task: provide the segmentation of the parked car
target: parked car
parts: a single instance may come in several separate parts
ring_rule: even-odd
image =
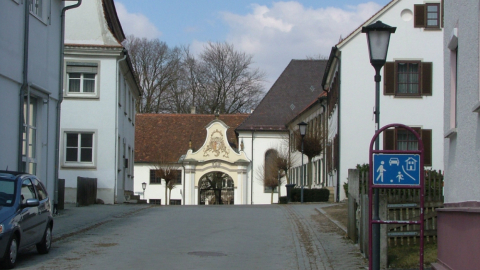
[[[36,249],[41,254],[47,254],[51,248],[52,238],[53,220],[51,210],[51,203],[45,187],[38,178],[34,175],[18,172],[4,171],[0,171],[0,254],[2,262],[2,267],[10,269],[15,267],[18,252],[26,248],[36,245]]]

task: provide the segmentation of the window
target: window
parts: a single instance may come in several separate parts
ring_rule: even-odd
[[[390,95],[410,97],[432,95],[432,62],[408,61],[401,61],[399,60],[394,62],[386,62],[384,69],[384,95]]]
[[[441,17],[441,8],[440,3],[429,3],[425,4],[420,4],[414,5],[414,28],[430,28],[439,29],[443,23],[443,17]]]
[[[383,132],[383,150],[418,150],[418,143],[415,135],[409,131],[405,129],[401,128],[396,128],[394,129],[388,129]],[[424,166],[432,166],[432,130],[429,129],[413,128],[420,136],[423,142],[424,148]]]
[[[174,183],[175,184],[182,184],[182,173],[181,173],[182,171],[180,170],[176,170],[176,179]]]
[[[89,97],[94,96],[98,96],[97,87],[98,63],[89,63],[67,62],[67,91],[66,96],[73,96],[77,97],[81,96],[85,96]]]
[[[30,179],[25,179],[24,181],[23,179],[21,190],[21,203],[26,203],[26,200],[31,199],[36,199],[36,195],[33,184],[32,183]]]
[[[94,162],[94,132],[65,132],[65,156],[64,158],[65,164],[79,164],[92,165]]]
[[[181,200],[179,199],[170,199],[169,205],[181,205]]]
[[[278,187],[278,168],[276,162],[277,162],[278,154],[276,150],[272,149],[266,151],[265,155],[264,166],[264,173],[263,177],[264,177],[263,181],[264,187],[264,192],[271,192],[272,188],[276,190],[277,185]]]
[[[161,173],[160,170],[150,170],[150,184],[161,184],[161,176],[160,178]]]
[[[24,97],[23,137],[22,150],[22,170],[32,174],[36,174],[36,169],[37,161],[36,157],[37,151],[37,99],[31,96]]]
[[[29,0],[29,8],[30,12],[39,18],[43,18],[43,0]]]
[[[46,193],[45,188],[41,182],[36,179],[34,179],[34,184],[36,188],[40,202],[41,201],[45,199],[48,198],[47,191]]]
[[[161,199],[149,199],[149,204],[161,205]]]

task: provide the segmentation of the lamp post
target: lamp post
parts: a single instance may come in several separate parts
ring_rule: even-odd
[[[390,35],[396,31],[396,27],[392,27],[381,22],[382,21],[377,21],[377,22],[362,28],[362,33],[367,33],[367,40],[371,65],[375,68],[375,75],[374,79],[376,84],[375,97],[375,131],[378,131],[380,118],[380,104],[379,100],[380,96],[380,84],[381,78],[380,71],[386,62],[387,55],[390,37]],[[374,269],[380,269],[380,224],[376,223],[373,225],[371,237],[372,239],[372,253],[370,259],[370,267]],[[379,196],[378,189],[375,189],[374,198],[374,207],[373,220],[379,220]],[[379,137],[377,137],[375,141],[375,150],[379,150]]]
[[[144,182],[142,183],[143,195],[144,200],[145,198],[145,194],[146,184],[147,186],[146,182]]]
[[[301,138],[302,138],[301,145],[302,158],[300,159],[302,160],[301,167],[301,203],[305,202],[304,201],[303,199],[304,181],[304,177],[303,158],[304,151],[303,147],[303,143],[304,137],[306,133],[306,129],[308,124],[302,121],[302,122],[298,124],[300,132]]]

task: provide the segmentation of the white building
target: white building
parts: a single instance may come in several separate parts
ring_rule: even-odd
[[[480,195],[479,182],[480,166],[480,135],[479,131],[480,125],[479,117],[480,107],[480,84],[479,80],[480,62],[479,58],[480,54],[479,28],[480,22],[480,1],[463,0],[461,1],[445,1],[445,27],[443,43],[444,70],[444,96],[445,100],[444,109],[444,154],[445,164],[444,187],[444,208],[437,209],[438,215],[437,225],[438,245],[438,263],[434,264],[432,268],[437,270],[466,269],[478,269],[480,264],[480,245],[478,240],[480,236]]]
[[[70,13],[64,7],[64,2],[59,0],[46,1],[34,0],[5,0],[0,2],[0,31],[1,35],[0,50],[0,92],[2,97],[0,101],[0,129],[2,133],[0,143],[0,169],[24,171],[37,175],[45,183],[50,196],[54,198],[57,175],[56,165],[56,144],[58,140],[57,132],[59,128],[58,111],[61,105],[62,96],[61,89],[62,45],[62,25],[65,12]]]
[[[375,120],[374,116],[375,96],[374,68],[370,64],[366,35],[360,32],[363,26],[367,26],[379,20],[386,24],[396,28],[396,32],[391,35],[386,64],[381,71],[382,79],[380,90],[380,128],[390,123],[400,123],[414,128],[421,135],[425,148],[425,167],[437,170],[443,170],[443,123],[442,119],[444,99],[443,92],[443,39],[441,1],[405,0],[393,0],[338,44],[332,51],[323,82],[323,88],[329,92],[329,101],[334,100],[329,105],[329,140],[333,144],[339,163],[332,177],[340,188],[347,180],[348,170],[369,162],[369,146],[375,131]],[[402,129],[384,131],[380,139],[380,149],[416,149],[416,140]],[[339,188],[340,199],[346,198],[343,190]]]
[[[264,184],[263,178],[266,177],[265,162],[277,153],[285,150],[291,154],[292,166],[289,175],[292,183],[300,187],[301,154],[291,147],[292,130],[297,129],[297,123],[303,120],[310,124],[310,132],[320,130],[324,110],[321,105],[323,101],[318,98],[325,94],[320,84],[327,60],[292,60],[251,115],[240,114],[222,115],[217,119],[212,115],[150,114],[139,114],[137,118],[135,164],[135,192],[150,203],[165,204],[165,182],[156,172],[161,164],[179,172],[179,176],[168,200],[172,204],[193,205],[218,203],[227,204],[270,204],[272,200],[272,190]],[[323,170],[323,154],[313,158],[311,166],[307,165],[308,158],[304,157],[304,172],[310,171],[312,183],[306,183],[307,188],[316,188],[325,186]],[[273,203],[277,203],[279,195],[286,196],[286,177],[282,176],[280,190],[274,190]],[[143,194],[142,182],[147,186]],[[276,180],[278,172],[272,175]]]
[[[133,70],[129,57],[121,43],[125,37],[112,0],[87,0],[79,8],[71,11],[66,20],[64,72],[64,99],[61,114],[59,178],[65,179],[65,202],[77,202],[77,177],[97,178],[97,198],[108,204],[125,202],[125,195],[133,194],[133,173],[135,113],[135,103],[140,94],[138,86],[132,74]]]

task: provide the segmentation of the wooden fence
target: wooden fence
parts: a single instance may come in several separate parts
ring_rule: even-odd
[[[358,243],[362,252],[368,253],[368,177],[368,172],[362,173],[355,169],[349,170],[348,187],[348,198],[349,202],[348,217],[348,234],[351,239]],[[405,189],[379,189],[380,198],[379,207],[380,219],[385,220],[419,220],[420,214],[420,199],[419,190]],[[425,171],[425,177],[424,232],[426,243],[437,240],[437,214],[436,209],[443,207],[443,176],[441,171]],[[388,224],[385,231],[384,225],[380,236],[387,239],[385,243],[389,246],[398,245],[414,245],[419,243],[420,225],[394,224]]]

